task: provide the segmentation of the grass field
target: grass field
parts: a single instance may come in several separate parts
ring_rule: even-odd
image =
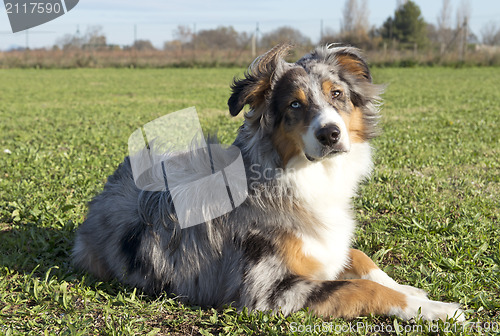
[[[381,122],[383,133],[372,143],[376,149],[374,172],[355,200],[356,215],[360,223],[354,245],[372,256],[381,267],[398,281],[426,289],[431,299],[460,302],[466,308],[469,323],[464,326],[418,321],[409,323],[393,318],[371,316],[350,321],[319,319],[304,311],[287,317],[258,313],[239,313],[230,307],[218,310],[181,305],[172,297],[151,298],[115,282],[103,283],[72,268],[69,258],[75,228],[84,220],[87,202],[102,189],[104,182],[127,153],[127,137],[139,126],[167,113],[196,105],[205,131],[217,131],[224,142],[231,143],[241,119],[229,119],[226,109],[230,80],[244,70],[232,69],[177,69],[139,70],[117,69],[37,70],[0,70],[0,334],[113,335],[117,334],[230,335],[285,335],[303,330],[325,335],[328,330],[356,334],[407,332],[413,330],[413,334],[482,334],[500,331],[500,180],[500,109],[500,68],[445,69],[441,68],[417,68],[413,69],[374,69],[375,82],[388,84]]]

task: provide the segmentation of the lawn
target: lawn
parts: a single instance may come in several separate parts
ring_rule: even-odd
[[[228,117],[226,105],[232,76],[242,74],[243,69],[149,69],[0,70],[0,334],[44,334],[79,335],[96,334],[251,335],[285,335],[295,332],[362,334],[373,332],[428,334],[445,333],[482,334],[500,330],[500,180],[500,89],[500,68],[432,68],[398,69],[374,69],[375,82],[387,84],[381,121],[383,132],[372,144],[376,150],[374,174],[362,187],[354,203],[359,225],[354,245],[368,254],[387,272],[400,282],[426,289],[431,299],[460,302],[467,311],[468,325],[418,322],[409,323],[393,318],[370,316],[351,321],[319,319],[304,311],[287,317],[261,313],[236,312],[231,306],[217,310],[181,305],[173,296],[149,297],[116,282],[103,282],[73,269],[69,258],[76,227],[85,219],[87,202],[101,190],[106,180],[127,153],[127,138],[138,127],[166,113],[196,105],[205,132],[217,132],[225,143],[231,142],[242,119]]]

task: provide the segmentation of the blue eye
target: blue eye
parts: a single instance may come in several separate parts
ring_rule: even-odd
[[[295,101],[291,103],[290,106],[291,107],[295,109],[300,108],[301,106],[301,104],[297,101]]]

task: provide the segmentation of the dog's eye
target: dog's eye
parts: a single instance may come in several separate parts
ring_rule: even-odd
[[[301,104],[297,101],[295,101],[291,103],[290,106],[291,107],[295,109],[300,108],[301,106]]]
[[[336,99],[341,97],[342,95],[342,91],[340,90],[333,90],[331,94],[332,95],[332,99]]]

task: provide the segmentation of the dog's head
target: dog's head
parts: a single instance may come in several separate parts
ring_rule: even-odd
[[[288,63],[283,59],[291,47],[290,45],[279,45],[254,61],[242,79],[235,79],[232,88],[232,94],[228,102],[231,115],[236,116],[247,103],[251,109],[244,115],[247,128],[269,136],[285,167],[289,160],[297,156],[304,156],[311,161],[324,159],[350,150],[352,144],[369,140],[376,135],[377,105],[382,88],[373,84],[371,74],[366,63],[356,48],[348,47],[320,47],[303,57],[295,63]]]

